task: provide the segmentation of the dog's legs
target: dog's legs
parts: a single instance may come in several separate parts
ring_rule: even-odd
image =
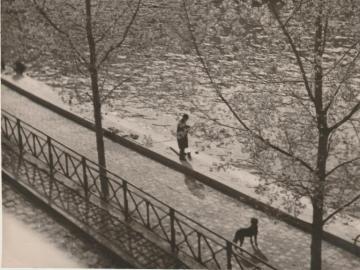
[[[241,247],[244,241],[244,237],[242,235],[239,240],[240,240],[240,247]]]
[[[233,240],[233,241],[236,245],[238,241],[239,241],[238,236],[239,235],[235,234]]]
[[[236,245],[239,240],[236,234],[235,235],[233,239],[233,241]],[[237,248],[239,247],[235,246],[236,249],[239,249]]]
[[[256,248],[257,247],[258,247],[257,239],[257,235],[255,233],[254,239]]]

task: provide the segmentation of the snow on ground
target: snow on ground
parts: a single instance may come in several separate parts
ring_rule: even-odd
[[[3,210],[3,240],[2,267],[19,268],[75,268],[85,268],[87,265],[81,265],[68,253],[60,249],[53,244],[50,239],[47,239],[41,234],[32,229],[29,225],[24,223],[11,214]]]
[[[103,106],[103,124],[104,128],[109,128],[116,131],[119,135],[123,135],[131,139],[130,134],[140,135],[138,139],[134,141],[173,160],[178,161],[178,157],[170,150],[170,146],[177,149],[177,145],[174,133],[178,119],[174,116],[163,113],[151,112],[137,108],[125,108],[131,110],[133,117],[125,117],[119,112],[112,110],[106,106]],[[237,168],[233,167],[225,171],[218,171],[214,170],[212,164],[221,162],[221,155],[213,151],[206,153],[200,150],[198,155],[193,153],[193,159],[191,163],[193,169],[218,180],[225,184],[250,196],[287,212],[281,204],[280,200],[276,203],[270,203],[270,198],[256,193],[255,188],[258,184],[258,177],[245,169]],[[91,121],[93,120],[91,105],[87,103],[81,105],[65,103],[63,99],[59,96],[56,90],[43,83],[26,76],[22,78],[15,78],[11,75],[3,75],[4,78],[9,80],[20,86],[30,92],[61,107],[81,116]],[[326,225],[325,229],[330,232],[351,242],[354,237],[360,233],[360,219],[350,216],[345,219],[336,218]],[[306,199],[302,199],[305,208],[297,217],[308,222],[312,221],[312,210],[310,202]],[[156,115],[156,119],[150,116]],[[190,141],[195,139],[190,137]],[[197,144],[193,140],[192,144]]]

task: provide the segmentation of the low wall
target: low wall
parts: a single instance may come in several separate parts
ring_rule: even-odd
[[[152,159],[175,170],[190,176],[213,188],[222,192],[227,195],[247,204],[256,209],[264,212],[269,215],[281,220],[291,225],[308,233],[311,233],[312,229],[311,224],[288,214],[285,212],[266,204],[243,193],[201,173],[187,167],[162,155],[144,147],[123,137],[119,136],[104,128],[104,136],[109,139]],[[2,84],[35,102],[82,126],[94,131],[95,128],[93,123],[77,115],[55,105],[19,87],[5,79],[1,78]],[[355,245],[352,243],[328,232],[324,231],[323,239],[356,255],[360,255],[360,247]]]

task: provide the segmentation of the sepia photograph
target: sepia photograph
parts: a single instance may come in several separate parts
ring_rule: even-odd
[[[1,134],[2,268],[197,269],[281,270],[360,270],[360,0],[1,0]]]

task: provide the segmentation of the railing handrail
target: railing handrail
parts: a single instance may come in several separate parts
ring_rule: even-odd
[[[278,270],[260,258],[252,254],[231,241],[201,224],[190,217],[173,208],[173,207],[162,201],[126,180],[120,176],[112,172],[96,163],[85,156],[74,150],[64,144],[53,138],[37,128],[25,122],[14,115],[10,113],[4,109],[1,109],[2,113],[2,118],[4,114],[11,117],[15,119],[15,124],[18,120],[22,124],[34,130],[44,136],[42,139],[46,139],[50,138],[53,145],[55,143],[59,145],[67,150],[72,153],[67,153],[70,157],[74,154],[78,156],[79,159],[84,159],[97,167],[92,169],[101,168],[108,174],[111,175],[116,178],[117,178],[141,193],[141,195],[136,193],[135,194],[140,197],[144,200],[150,202],[149,198],[155,201],[161,205],[166,208],[171,209],[179,216],[183,217],[203,230],[218,238],[226,243],[230,243],[236,248],[265,265],[274,270]],[[219,243],[218,241],[200,231],[192,226],[187,222],[178,218],[179,221],[188,226],[196,232],[224,248],[226,248],[226,244]],[[108,180],[114,181],[119,184],[121,184],[113,179]],[[247,260],[244,256],[241,258]],[[27,129],[34,134],[32,131],[27,128]],[[63,152],[65,150],[59,149]],[[146,195],[147,198],[142,197]],[[162,211],[166,212],[163,208]],[[36,136],[40,136],[37,133]]]

